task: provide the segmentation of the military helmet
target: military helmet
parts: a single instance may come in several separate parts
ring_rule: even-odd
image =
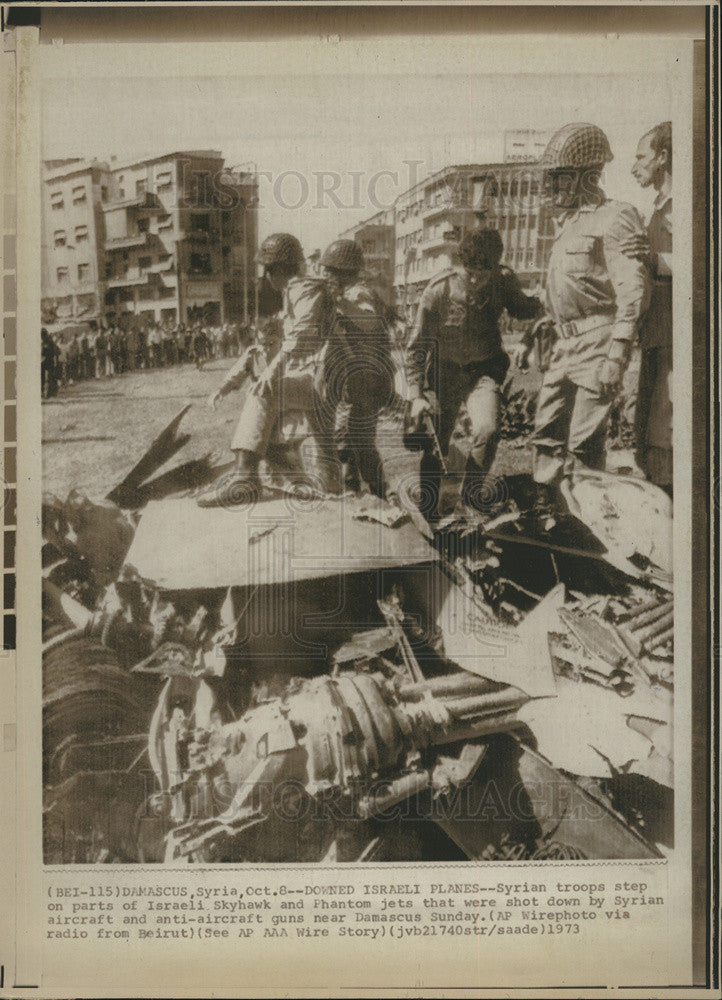
[[[267,267],[274,265],[283,265],[292,270],[298,269],[304,261],[304,254],[299,240],[293,235],[286,233],[274,233],[266,238],[262,243],[256,259],[260,263]]]
[[[607,136],[597,125],[586,123],[572,123],[564,126],[552,136],[540,161],[540,165],[546,170],[587,168],[604,164],[612,160],[613,156]]]
[[[356,272],[362,269],[364,265],[364,259],[362,250],[354,240],[346,239],[340,239],[331,243],[324,252],[320,262],[322,266],[343,271]]]
[[[474,229],[465,234],[459,246],[459,258],[463,266],[470,268],[483,269],[490,269],[497,264],[503,253],[503,241],[497,229]]]

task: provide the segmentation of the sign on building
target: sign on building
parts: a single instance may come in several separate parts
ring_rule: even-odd
[[[551,136],[551,132],[531,129],[518,129],[514,130],[506,130],[504,134],[504,162],[509,163],[536,160],[541,157]]]

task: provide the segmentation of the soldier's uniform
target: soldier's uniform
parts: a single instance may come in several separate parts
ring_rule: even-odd
[[[670,488],[673,480],[672,441],[672,257],[672,196],[666,195],[656,200],[648,228],[649,245],[655,262],[649,308],[644,318],[639,334],[641,357],[637,402],[635,413],[636,457],[637,463],[651,481],[663,487]]]
[[[648,282],[644,265],[621,252],[619,242],[643,231],[642,221],[635,207],[608,199],[600,204],[583,205],[563,221],[551,253],[547,274],[547,305],[558,335],[538,397],[534,435],[534,478],[538,483],[553,484],[578,461],[588,468],[603,469],[608,420],[613,399],[599,391],[599,374],[614,341],[628,351],[648,301]]]
[[[326,285],[321,279],[294,277],[286,285],[281,319],[283,330],[281,346],[247,396],[231,444],[233,450],[265,455],[272,433],[289,411],[303,412],[318,448],[320,468],[319,474],[326,477],[325,488],[332,489],[337,485],[331,467],[337,465],[334,446],[334,407],[328,392],[327,368],[335,313],[334,303]]]
[[[480,482],[491,467],[498,443],[499,391],[509,367],[509,359],[502,345],[498,322],[505,308],[513,318],[524,320],[538,317],[542,308],[539,300],[524,293],[514,272],[507,267],[496,266],[485,284],[477,284],[464,267],[452,267],[431,280],[423,293],[407,349],[406,374],[408,394],[411,399],[422,395],[428,367],[428,386],[436,393],[440,412],[434,417],[442,453],[446,453],[461,405],[465,403],[471,427],[469,458],[475,466]],[[438,457],[428,450],[422,453],[421,466],[422,493],[428,493],[430,513],[437,502],[441,468]]]
[[[357,461],[359,474],[374,491],[383,496],[384,490],[383,466],[377,446],[376,435],[380,410],[391,401],[393,393],[393,370],[390,341],[386,319],[388,309],[377,293],[363,281],[355,281],[335,297],[337,327],[333,340],[341,349],[334,352],[334,366],[329,379],[340,400],[336,415],[337,445],[342,462]]]

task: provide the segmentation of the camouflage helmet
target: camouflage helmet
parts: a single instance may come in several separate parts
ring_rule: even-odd
[[[266,238],[262,243],[256,259],[260,263],[267,267],[274,265],[283,265],[292,270],[300,268],[304,261],[304,254],[299,240],[293,235],[286,233],[274,233]]]
[[[324,252],[320,262],[322,266],[337,270],[353,272],[360,271],[364,265],[364,259],[362,250],[354,240],[346,239],[340,239],[331,243]]]
[[[546,170],[567,169],[580,169],[603,165],[614,158],[606,134],[597,125],[586,123],[572,123],[564,126],[552,136],[540,161],[540,165]]]

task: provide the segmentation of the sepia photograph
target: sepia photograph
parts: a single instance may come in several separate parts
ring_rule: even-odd
[[[676,76],[668,57],[640,60],[633,46],[574,47],[552,68],[549,46],[530,40],[492,69],[483,35],[420,37],[403,27],[376,35],[356,23],[357,37],[247,38],[202,67],[191,44],[157,51],[139,41],[131,59],[99,44],[80,62],[62,45],[40,45],[40,395],[42,411],[42,728],[43,854],[46,865],[127,864],[459,862],[674,859],[675,640],[673,537],[674,342],[692,336],[673,323],[675,169],[691,129],[676,117]]]
[[[1,9],[3,364],[4,607],[0,776],[0,996],[58,998],[73,996],[522,996],[546,988],[568,996],[713,996],[718,984],[718,576],[719,286],[716,9],[691,5],[301,3],[31,4]]]

